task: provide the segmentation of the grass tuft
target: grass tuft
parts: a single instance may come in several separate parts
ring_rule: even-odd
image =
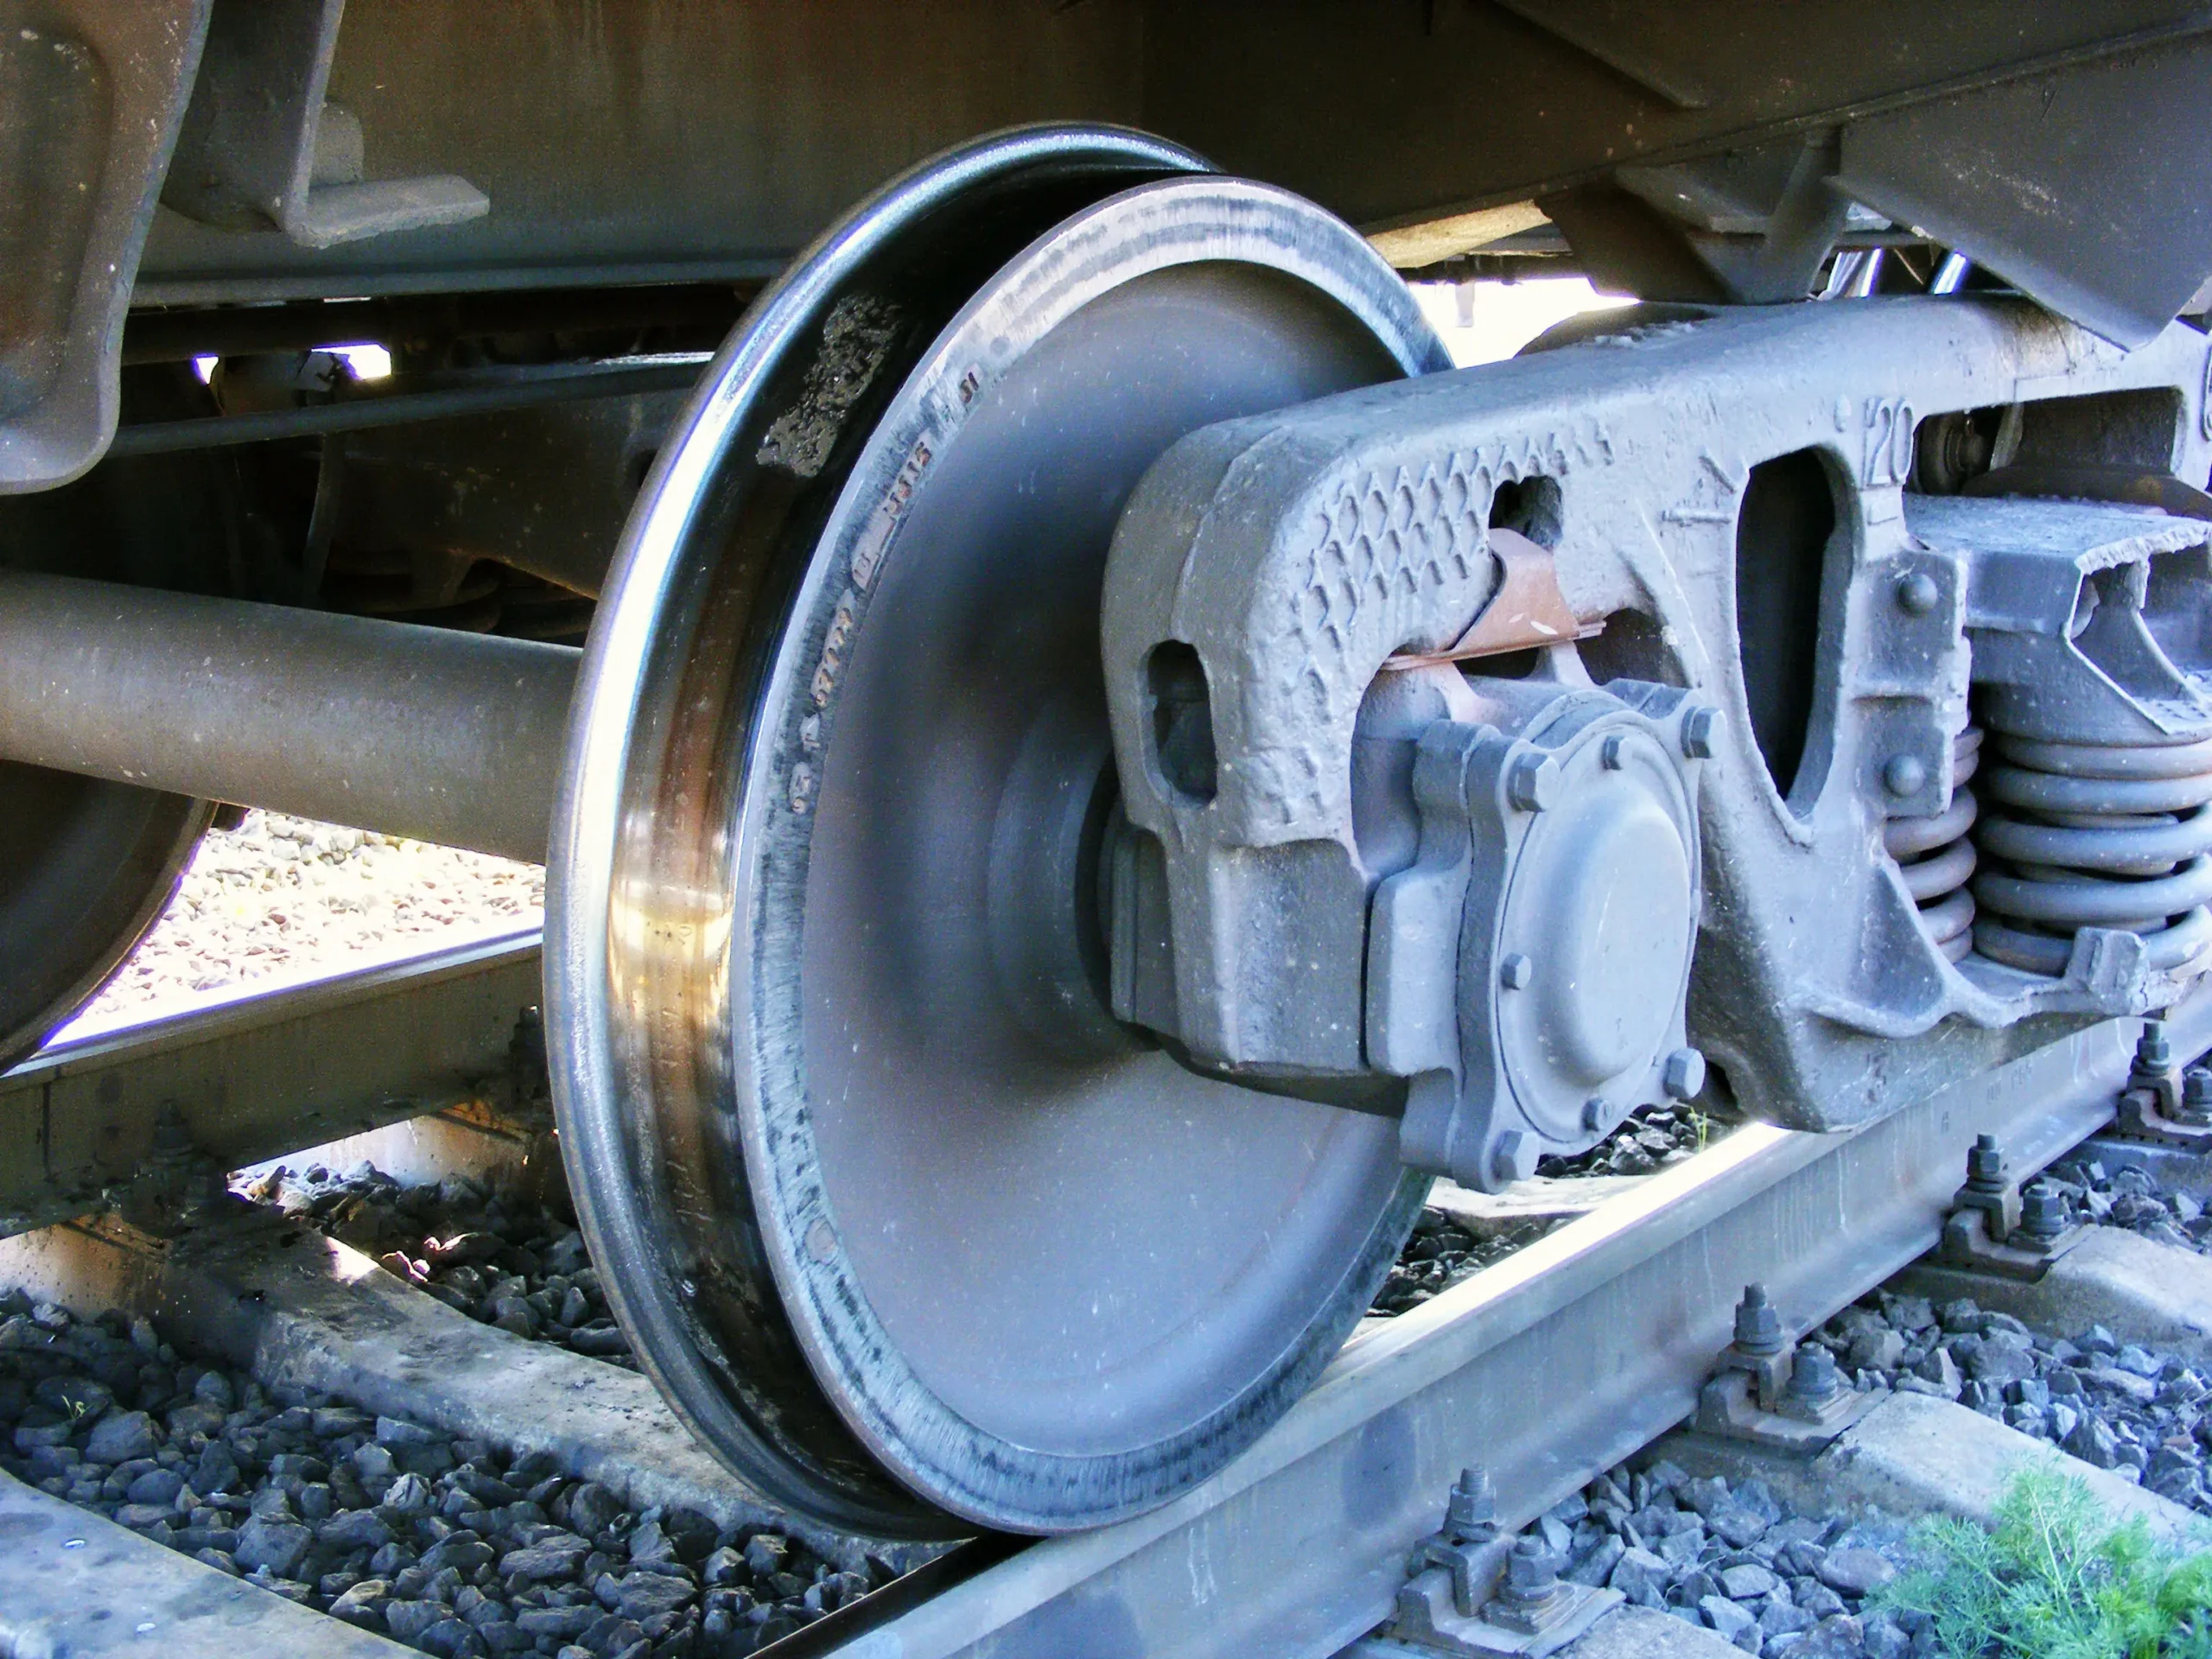
[[[2188,1554],[2152,1541],[2140,1516],[2115,1524],[2081,1480],[2045,1467],[2015,1476],[1998,1506],[1993,1530],[1947,1517],[1925,1521],[1916,1529],[1912,1539],[1920,1563],[1878,1593],[1879,1603],[1896,1612],[1924,1615],[1946,1659],[2212,1659],[2212,1550]]]

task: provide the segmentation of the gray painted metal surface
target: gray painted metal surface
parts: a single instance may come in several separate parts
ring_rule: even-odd
[[[120,391],[115,365],[139,254],[154,216],[156,194],[200,56],[211,0],[73,0],[65,6],[10,9],[0,48],[0,245],[8,253],[0,264],[0,493],[54,486],[82,472],[97,460],[118,419]]]
[[[19,1659],[99,1659],[112,1655],[161,1655],[162,1659],[239,1659],[245,1655],[300,1656],[300,1659],[403,1659],[415,1649],[297,1605],[0,1472],[0,1552],[6,1560],[6,1596],[0,1599],[0,1649]]]
[[[2191,298],[2212,260],[2212,198],[2202,188],[2194,146],[2202,124],[2202,90],[2212,73],[2212,40],[2199,33],[2072,69],[1929,101],[1846,128],[1836,182],[1861,201],[1969,255],[2053,308],[2126,346],[2147,343]],[[2097,202],[2094,213],[2051,213],[2054,199]]]
[[[326,98],[346,0],[217,0],[210,22],[199,75],[182,123],[162,194],[162,203],[189,218],[231,230],[259,231],[274,226],[302,246],[318,249],[399,231],[442,227],[481,218],[490,208],[486,196],[465,180],[448,175],[364,182],[364,134],[358,117]]]
[[[2108,1118],[2133,1056],[2133,1022],[2113,1022],[2074,1034],[1850,1134],[1820,1135],[1753,1128],[1351,1344],[1307,1397],[1236,1463],[1166,1508],[1116,1527],[1040,1544],[839,1649],[852,1659],[1084,1655],[1102,1659],[1179,1659],[1260,1653],[1321,1659],[1389,1618],[1411,1544],[1433,1529],[1460,1468],[1478,1461],[1496,1479],[1501,1522],[1516,1526],[1691,1414],[1745,1281],[1764,1281],[1789,1329],[1808,1329],[1935,1243],[1965,1149],[1978,1133],[1997,1134],[2020,1169],[2039,1168]],[[2212,1043],[2212,995],[2200,991],[2175,1013],[2175,1041],[2186,1051]]]
[[[535,862],[543,860],[568,708],[580,653],[575,647],[20,572],[0,572],[0,760],[279,810]]]
[[[0,1234],[20,1232],[81,1214],[129,1192],[132,1179],[159,1167],[154,1155],[165,1113],[173,1113],[182,1146],[220,1172],[467,1101],[505,1105],[518,1023],[539,1001],[538,945],[535,929],[273,992],[251,993],[221,1005],[60,1044],[0,1077]]]
[[[2079,652],[2138,652],[2156,715],[2088,669],[2028,721],[1996,692],[2000,731],[2073,746],[2035,764],[2063,771],[2083,743],[2131,745],[2122,767],[2183,761],[2212,708],[2190,680],[2200,650],[2186,625],[2154,645],[2161,605],[2203,606],[2202,576],[2149,578],[2153,557],[2212,537],[2200,520],[2152,510],[1909,496],[1921,424],[1948,411],[2018,405],[2018,458],[1975,486],[2088,495],[2098,477],[2195,479],[2207,467],[2204,336],[2181,324],[2130,354],[2019,302],[1952,299],[1762,308],[1625,326],[1624,334],[1205,429],[1154,465],[1123,515],[1107,575],[1103,628],[1116,755],[1129,820],[1152,837],[1173,916],[1172,1025],[1139,1009],[1208,1064],[1267,1086],[1271,1066],[1377,1065],[1376,1005],[1354,1042],[1368,893],[1388,892],[1390,865],[1359,870],[1358,722],[1377,673],[1402,653],[1447,653],[1494,599],[1493,529],[1548,494],[1557,585],[1575,617],[1605,620],[1597,638],[1554,648],[1556,677],[1681,686],[1716,706],[1700,790],[1707,896],[1689,991],[1689,1034],[1759,1116],[1810,1128],[1844,1127],[2023,1050],[2030,1015],[2145,1013],[2203,966],[2210,916],[2137,918],[2055,911],[2060,925],[2037,972],[1977,954],[1950,962],[1897,865],[1868,851],[1892,820],[1938,819],[1950,810],[1970,682],[2027,675],[1990,601],[2032,566],[2062,611],[2100,567],[2104,609]],[[1177,783],[1160,661],[1195,651],[1196,697],[1210,700],[1216,795]],[[1484,1001],[1491,917],[1470,897],[1459,925],[1462,1021]],[[2139,899],[2190,912],[2212,868],[2196,865]],[[2090,480],[2065,488],[2019,475],[2034,457],[2072,464]],[[1531,985],[1572,966],[1529,947]],[[1407,1112],[1408,1156],[1430,1156],[1419,1112]],[[1795,582],[1802,609],[1770,602]],[[2063,621],[2043,638],[2066,651]]]
[[[1058,8],[978,3],[950,9],[916,30],[874,0],[772,8],[410,5],[368,0],[138,5],[69,0],[16,55],[7,130],[21,138],[0,200],[16,209],[20,334],[7,348],[36,402],[0,420],[0,488],[45,487],[92,461],[115,413],[114,326],[127,299],[161,303],[766,276],[874,181],[938,147],[1023,120],[1143,123],[1370,226],[1416,226],[1590,186],[1609,192],[1616,168],[1650,179],[1722,152],[1834,148],[1867,198],[1931,225],[2047,302],[2125,340],[2145,337],[2203,275],[2204,194],[2185,158],[2201,111],[2190,61],[2206,23],[2179,0],[2126,0],[2086,15],[2059,0],[2009,8],[2003,23],[1937,26],[1903,0],[1808,22],[1726,3],[1605,10],[1540,0],[1503,9],[1175,8],[1123,0]],[[1802,291],[1845,207],[1822,159],[1743,226],[1719,232],[1649,210],[1750,298]],[[2036,200],[2095,196],[2099,211],[2037,214]],[[2082,115],[2037,126],[2034,115],[2055,94]],[[1981,188],[1992,143],[2003,190]]]

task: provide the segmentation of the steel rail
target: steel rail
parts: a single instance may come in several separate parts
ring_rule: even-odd
[[[2135,1022],[2111,1021],[2075,1033],[1854,1132],[1819,1136],[1751,1126],[1414,1311],[1363,1331],[1284,1421],[1228,1470],[1165,1509],[1122,1525],[1031,1545],[919,1603],[901,1595],[810,1635],[806,1649],[866,1659],[1097,1656],[1330,1655],[1389,1618],[1408,1548],[1437,1525],[1452,1479],[1470,1462],[1490,1471],[1507,1522],[1522,1522],[1688,1416],[1745,1281],[1763,1281],[1793,1331],[1815,1324],[1931,1247],[1974,1135],[1997,1135],[2017,1170],[2040,1168],[2107,1122],[2132,1058]],[[227,1166],[484,1096],[538,988],[534,929],[61,1043],[0,1077],[0,1230],[11,1231],[75,1214],[145,1158],[159,1107],[175,1103],[195,1145]],[[2212,1047],[2212,987],[2172,1011],[2169,1035],[2183,1052]]]
[[[118,1196],[133,1177],[162,1166],[162,1139],[224,1171],[467,1103],[502,1105],[519,1026],[539,1002],[539,932],[533,927],[274,990],[245,992],[216,1005],[57,1043],[0,1076],[0,1237],[75,1217]]]
[[[1420,1307],[1357,1336],[1305,1399],[1251,1451],[1213,1479],[1159,1511],[1116,1527],[1035,1544],[913,1610],[830,1649],[851,1659],[1006,1659],[1082,1653],[1106,1659],[1329,1656],[1389,1618],[1410,1545],[1440,1524],[1449,1485],[1464,1465],[1480,1463],[1497,1482],[1502,1519],[1520,1525],[1685,1419],[1730,1332],[1733,1306],[1746,1282],[1764,1282],[1791,1330],[1811,1327],[1932,1247],[1974,1135],[1997,1135],[2017,1170],[2039,1169],[2108,1120],[2132,1057],[2136,1021],[2094,1026],[1853,1132],[1819,1136],[1753,1126]],[[2212,989],[2202,989],[2172,1012],[2169,1031],[2182,1052],[2212,1046]]]

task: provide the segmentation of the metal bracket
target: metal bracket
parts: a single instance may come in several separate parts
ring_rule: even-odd
[[[450,175],[363,182],[363,138],[359,118],[326,98],[345,0],[223,0],[213,10],[200,71],[161,197],[165,205],[203,223],[234,229],[277,228],[300,245],[317,249],[399,231],[454,225],[484,216],[490,209],[487,197],[466,180]]]
[[[2039,1281],[2055,1262],[2088,1236],[2087,1225],[2067,1226],[2064,1202],[2056,1192],[2037,1180],[2024,1188],[2009,1179],[2003,1155],[1993,1135],[1980,1135],[1968,1154],[1967,1183],[1956,1192],[1936,1255],[1945,1266],[2028,1282]]]
[[[151,1147],[135,1175],[107,1192],[105,1198],[131,1226],[158,1237],[170,1237],[232,1207],[224,1166],[194,1141],[189,1126],[176,1101],[163,1102],[154,1126]]]
[[[1494,1496],[1486,1472],[1471,1466],[1464,1471],[1451,1496],[1445,1528],[1416,1545],[1408,1566],[1411,1577],[1397,1595],[1397,1618],[1383,1634],[1389,1642],[1459,1659],[1542,1659],[1577,1638],[1625,1598],[1617,1590],[1572,1584],[1558,1577],[1559,1560],[1536,1536],[1502,1535],[1496,1522]]]
[[[1510,529],[1493,525],[1487,533],[1490,550],[1498,561],[1499,584],[1479,613],[1457,641],[1440,652],[1393,655],[1383,666],[1397,671],[1423,664],[1467,660],[1534,648],[1544,648],[1595,637],[1604,630],[1604,618],[1579,616],[1560,591],[1553,552]]]
[[[1481,1616],[1461,1615],[1453,1602],[1450,1576],[1443,1568],[1432,1568],[1400,1589],[1397,1618],[1389,1632],[1389,1639],[1423,1651],[1455,1656],[1455,1659],[1542,1659],[1583,1635],[1599,1618],[1624,1600],[1621,1591],[1576,1585],[1554,1579],[1539,1611],[1528,1616],[1506,1609],[1502,1596],[1485,1605]],[[1526,1617],[1531,1628],[1521,1629],[1501,1619]]]
[[[1818,1344],[1802,1348],[1783,1336],[1777,1317],[1761,1285],[1748,1285],[1735,1315],[1735,1341],[1721,1354],[1719,1371],[1701,1388],[1694,1427],[1700,1433],[1791,1452],[1814,1453],[1830,1444],[1873,1406],[1875,1395],[1843,1386],[1832,1354]]]
[[[2212,1072],[2201,1066],[2191,1068],[2185,1077],[2173,1061],[2162,1020],[2147,1020],[2140,1034],[2127,1084],[2119,1096],[2113,1133],[2124,1138],[2180,1147],[2198,1155],[2212,1154]]]

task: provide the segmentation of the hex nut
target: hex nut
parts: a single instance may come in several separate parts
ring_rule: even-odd
[[[1522,952],[1509,953],[1502,959],[1499,968],[1500,984],[1506,989],[1516,990],[1525,988],[1533,979],[1533,963],[1530,957]]]
[[[1734,1346],[1744,1353],[1759,1357],[1779,1354],[1784,1344],[1777,1314],[1763,1284],[1755,1282],[1748,1284],[1734,1313]]]
[[[1498,1138],[1492,1156],[1492,1169],[1495,1176],[1503,1185],[1527,1179],[1534,1174],[1541,1148],[1535,1136],[1519,1130],[1508,1130]]]
[[[1661,1086],[1671,1099],[1684,1101],[1692,1098],[1702,1090],[1706,1080],[1707,1063],[1700,1051],[1694,1047],[1684,1047],[1671,1052],[1663,1061]]]
[[[1691,759],[1706,760],[1713,758],[1715,751],[1714,737],[1718,719],[1718,711],[1706,705],[1692,708],[1684,716],[1681,727],[1681,742],[1684,754]]]
[[[1610,1109],[1603,1097],[1592,1096],[1585,1104],[1582,1115],[1583,1128],[1592,1132],[1602,1131],[1610,1119]]]
[[[1603,769],[1610,771],[1620,771],[1624,764],[1625,737],[1618,733],[1606,735],[1600,746],[1600,760]]]
[[[1507,793],[1513,805],[1523,811],[1537,812],[1548,810],[1558,798],[1562,777],[1556,761],[1548,756],[1525,753],[1511,762],[1507,779]]]

